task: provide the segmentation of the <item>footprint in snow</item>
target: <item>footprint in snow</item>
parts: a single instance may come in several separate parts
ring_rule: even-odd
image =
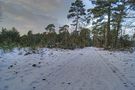
[[[43,58],[40,58],[40,60],[43,60]]]
[[[13,68],[13,65],[10,65],[8,68],[8,69]]]
[[[44,79],[41,80],[46,81],[45,77]]]
[[[7,81],[15,79],[17,77],[9,77],[4,80]]]
[[[65,84],[65,82],[60,83],[63,84]]]
[[[32,67],[37,67],[37,65],[35,64],[33,64]]]
[[[35,88],[37,87],[33,87],[33,90],[37,89]]]
[[[9,86],[7,84],[5,87],[4,85],[4,90],[8,90]]]
[[[30,84],[30,86],[32,86],[39,83],[38,81],[32,81]]]
[[[131,67],[135,66],[133,65],[135,64],[131,64]]]
[[[72,82],[68,82],[66,83],[67,82],[63,82],[60,84],[65,84],[70,85],[71,83]]]
[[[83,55],[81,52],[80,55]]]
[[[70,85],[72,83],[69,82],[66,84]]]
[[[109,54],[112,55],[112,53]]]
[[[0,82],[2,79],[2,77],[0,77]]]
[[[41,62],[38,62],[38,64],[41,64]]]
[[[18,72],[16,71],[14,71],[14,74],[18,74]]]
[[[128,87],[127,83],[123,83],[125,87]]]

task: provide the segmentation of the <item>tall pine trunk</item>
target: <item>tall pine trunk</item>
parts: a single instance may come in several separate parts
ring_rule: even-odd
[[[117,27],[116,31],[115,35],[116,33],[115,38],[115,48],[118,48],[118,40],[119,32],[121,28],[121,24],[122,20],[125,7],[125,2],[123,2],[123,7],[120,11],[120,15],[117,22]],[[121,37],[122,35],[122,29],[121,31]]]
[[[117,48],[118,46],[118,38],[120,27],[120,21],[117,26],[116,32],[115,35],[115,39],[114,48]]]
[[[77,18],[75,30],[77,33],[78,28],[78,24],[79,20],[78,22],[79,17],[77,12]]]
[[[110,44],[110,24],[111,12],[111,3],[109,3],[108,10],[108,16],[107,29],[106,37],[105,44],[105,48],[109,48]]]

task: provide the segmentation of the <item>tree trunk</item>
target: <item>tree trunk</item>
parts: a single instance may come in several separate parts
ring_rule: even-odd
[[[77,18],[75,30],[76,32],[78,29],[78,22],[79,16],[77,14]]]
[[[123,2],[123,7],[120,11],[120,15],[117,22],[117,26],[115,38],[115,48],[117,48],[118,44],[118,37],[121,26],[122,18],[124,11],[125,6],[125,2]],[[121,38],[122,36],[122,29],[121,31]]]
[[[110,42],[110,24],[111,12],[111,4],[109,2],[108,11],[108,16],[107,29],[106,37],[105,44],[105,48],[109,48]]]
[[[118,44],[118,38],[120,27],[120,22],[118,22],[117,29],[116,29],[115,42],[114,47],[117,48]]]
[[[103,28],[103,47],[105,47],[106,34],[106,23]]]

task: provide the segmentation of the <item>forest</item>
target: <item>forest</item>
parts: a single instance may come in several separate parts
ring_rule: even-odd
[[[71,6],[67,15],[68,20],[72,20],[72,24],[70,25],[66,25],[66,24],[60,27],[57,27],[53,24],[48,24],[45,28],[44,32],[42,33],[33,34],[32,30],[28,31],[29,32],[25,35],[21,35],[15,27],[9,30],[3,27],[0,32],[0,48],[7,49],[11,49],[15,47],[30,47],[33,49],[39,48],[41,47],[56,48],[69,49],[82,48],[90,46],[101,47],[107,49],[120,49],[134,47],[135,37],[135,31],[133,35],[125,34],[125,28],[123,27],[128,27],[129,31],[134,30],[135,25],[133,20],[135,17],[133,13],[135,9],[135,4],[134,0],[107,0],[94,0],[96,1],[91,0],[88,2],[91,2],[94,7],[92,8],[86,9],[84,4],[82,0],[76,0],[75,2],[71,3]],[[71,32],[69,32],[69,30],[71,26],[75,29]],[[126,20],[130,20],[130,22],[128,21]]]

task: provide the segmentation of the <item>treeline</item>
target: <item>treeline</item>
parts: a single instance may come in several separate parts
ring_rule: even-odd
[[[59,48],[68,49],[81,48],[92,45],[98,47],[102,47],[108,49],[115,49],[132,47],[134,45],[135,39],[135,34],[133,39],[132,37],[127,34],[123,34],[125,26],[126,28],[127,26],[129,30],[130,29],[134,27],[134,20],[133,22],[131,19],[135,18],[135,15],[134,15],[128,11],[135,12],[135,1],[133,0],[90,0],[91,3],[94,7],[87,9],[85,7],[83,0],[75,0],[75,2],[71,3],[71,6],[68,13],[67,18],[72,20],[73,22],[71,25],[75,27],[74,31],[70,33],[69,32],[69,26],[65,25],[59,28],[59,32],[58,35],[55,31],[55,26],[54,24],[50,24],[45,28],[47,32],[42,33],[34,34],[30,30],[26,35],[20,36],[19,32],[14,28],[11,30],[7,30],[6,28],[2,28],[2,30],[0,34],[0,47],[7,48],[16,46],[25,47],[30,47],[35,48],[40,47]],[[90,24],[91,28],[90,26],[90,30],[86,28],[79,28],[82,27],[89,26]],[[132,22],[129,23],[128,20],[132,21]],[[128,26],[123,23],[129,24]],[[90,37],[90,33],[91,31],[91,35]]]
[[[93,45],[92,44],[92,42],[90,36],[90,30],[86,28],[81,28],[79,32],[77,31],[76,33],[76,31],[69,33],[69,26],[67,25],[65,25],[59,28],[59,33],[54,32],[56,31],[55,29],[55,25],[51,24],[50,24],[45,28],[46,30],[46,32],[42,33],[33,34],[32,31],[28,31],[27,35],[24,35],[20,36],[19,32],[15,29],[17,28],[13,28],[10,30],[5,29],[7,28],[2,28],[1,32],[0,33],[0,47],[4,49],[11,49],[15,47],[29,47],[33,49],[44,47],[51,48],[55,48],[70,49],[81,48],[89,46]]]

